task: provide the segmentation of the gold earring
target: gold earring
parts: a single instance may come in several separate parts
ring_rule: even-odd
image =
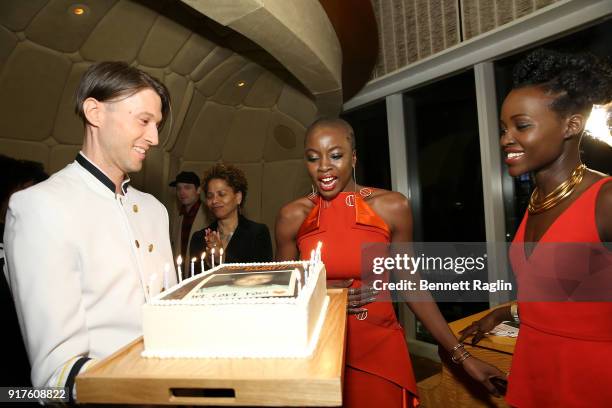
[[[318,194],[313,184],[311,184],[312,191],[308,196],[308,197],[313,198],[315,198]]]

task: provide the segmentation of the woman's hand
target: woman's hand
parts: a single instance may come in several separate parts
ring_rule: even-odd
[[[505,390],[499,389],[490,381],[495,377],[503,380],[504,382],[507,378],[507,375],[495,367],[473,356],[471,356],[463,361],[462,365],[465,371],[474,379],[482,384],[492,394],[498,397],[505,393]]]
[[[212,250],[215,249],[214,258],[214,262],[219,265],[220,261],[220,249],[223,248],[222,242],[218,231],[213,231],[209,229],[206,229],[205,234],[206,250],[207,256],[205,261],[207,265],[212,266]]]
[[[362,307],[372,302],[376,299],[376,296],[379,292],[371,287],[363,285],[357,288],[350,288],[355,279],[346,279],[342,280],[327,280],[327,288],[348,288],[348,295],[347,314],[358,314],[367,312],[367,309]]]
[[[222,246],[222,242],[218,231],[213,231],[209,229],[206,229],[205,233],[206,249],[207,253],[211,253],[211,249],[215,248],[217,255],[219,250]]]
[[[348,291],[348,305],[347,314],[358,314],[362,313],[367,312],[367,308],[362,307],[376,300],[376,295],[380,292],[369,286],[362,285],[361,287],[355,288],[350,288]]]
[[[470,325],[459,332],[461,336],[458,341],[462,344],[467,337],[472,336],[471,344],[474,345],[478,343],[484,336],[500,323],[506,320],[511,320],[510,313],[510,306],[495,309],[479,320],[474,322]]]

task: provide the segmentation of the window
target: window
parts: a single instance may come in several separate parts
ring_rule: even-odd
[[[386,104],[384,100],[349,112],[340,116],[350,123],[354,130],[357,155],[356,178],[359,185],[388,189],[391,189],[391,177],[389,157],[389,151]]]
[[[409,161],[410,171],[418,172],[418,185],[411,185],[411,190],[419,189],[419,202],[413,202],[415,229],[415,241],[432,242],[486,242],[483,202],[482,181],[474,73],[470,70],[405,93],[405,106],[408,154],[415,159]],[[488,303],[438,303],[439,308],[447,321],[453,321],[488,308]],[[418,321],[416,339],[434,341]]]

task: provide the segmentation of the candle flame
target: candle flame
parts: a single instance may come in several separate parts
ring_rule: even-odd
[[[177,262],[176,260],[177,265],[181,265],[182,263],[182,258],[180,254],[177,258]]]
[[[205,250],[204,252],[202,252],[200,259],[203,260],[205,259],[206,254]]]
[[[191,262],[196,262],[197,258],[195,257],[194,256],[191,260]]]

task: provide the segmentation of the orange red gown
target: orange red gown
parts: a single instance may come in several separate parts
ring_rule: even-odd
[[[404,333],[398,322],[391,301],[377,301],[367,305],[368,313],[366,320],[358,320],[355,315],[348,315],[348,327],[343,399],[343,406],[348,408],[375,407],[413,407],[419,404],[416,398],[416,385]],[[352,287],[361,287],[361,263],[362,243],[390,243],[390,231],[385,222],[366,204],[361,195],[367,195],[371,190],[363,188],[360,194],[342,192],[332,200],[328,201],[317,196],[312,199],[316,204],[298,231],[297,242],[302,259],[308,259],[312,249],[316,248],[318,241],[322,242],[322,259],[326,266],[328,279],[354,279]],[[381,293],[378,298],[388,298],[388,293]]]
[[[604,183],[612,181],[612,176],[595,183],[582,193],[551,225],[527,258],[524,248],[525,227],[528,217],[526,213],[510,249],[510,258],[518,284],[519,311],[521,326],[510,373],[507,400],[514,407],[597,407],[612,406],[612,302],[537,302],[537,296],[546,296],[537,289],[546,283],[554,293],[556,299],[564,292],[568,298],[575,298],[581,287],[590,282],[595,282],[600,290],[598,294],[604,294],[612,285],[612,253],[601,244],[595,220],[595,208],[597,196]],[[572,245],[566,243],[590,243],[590,245]],[[578,295],[586,300],[587,293],[583,292]]]

